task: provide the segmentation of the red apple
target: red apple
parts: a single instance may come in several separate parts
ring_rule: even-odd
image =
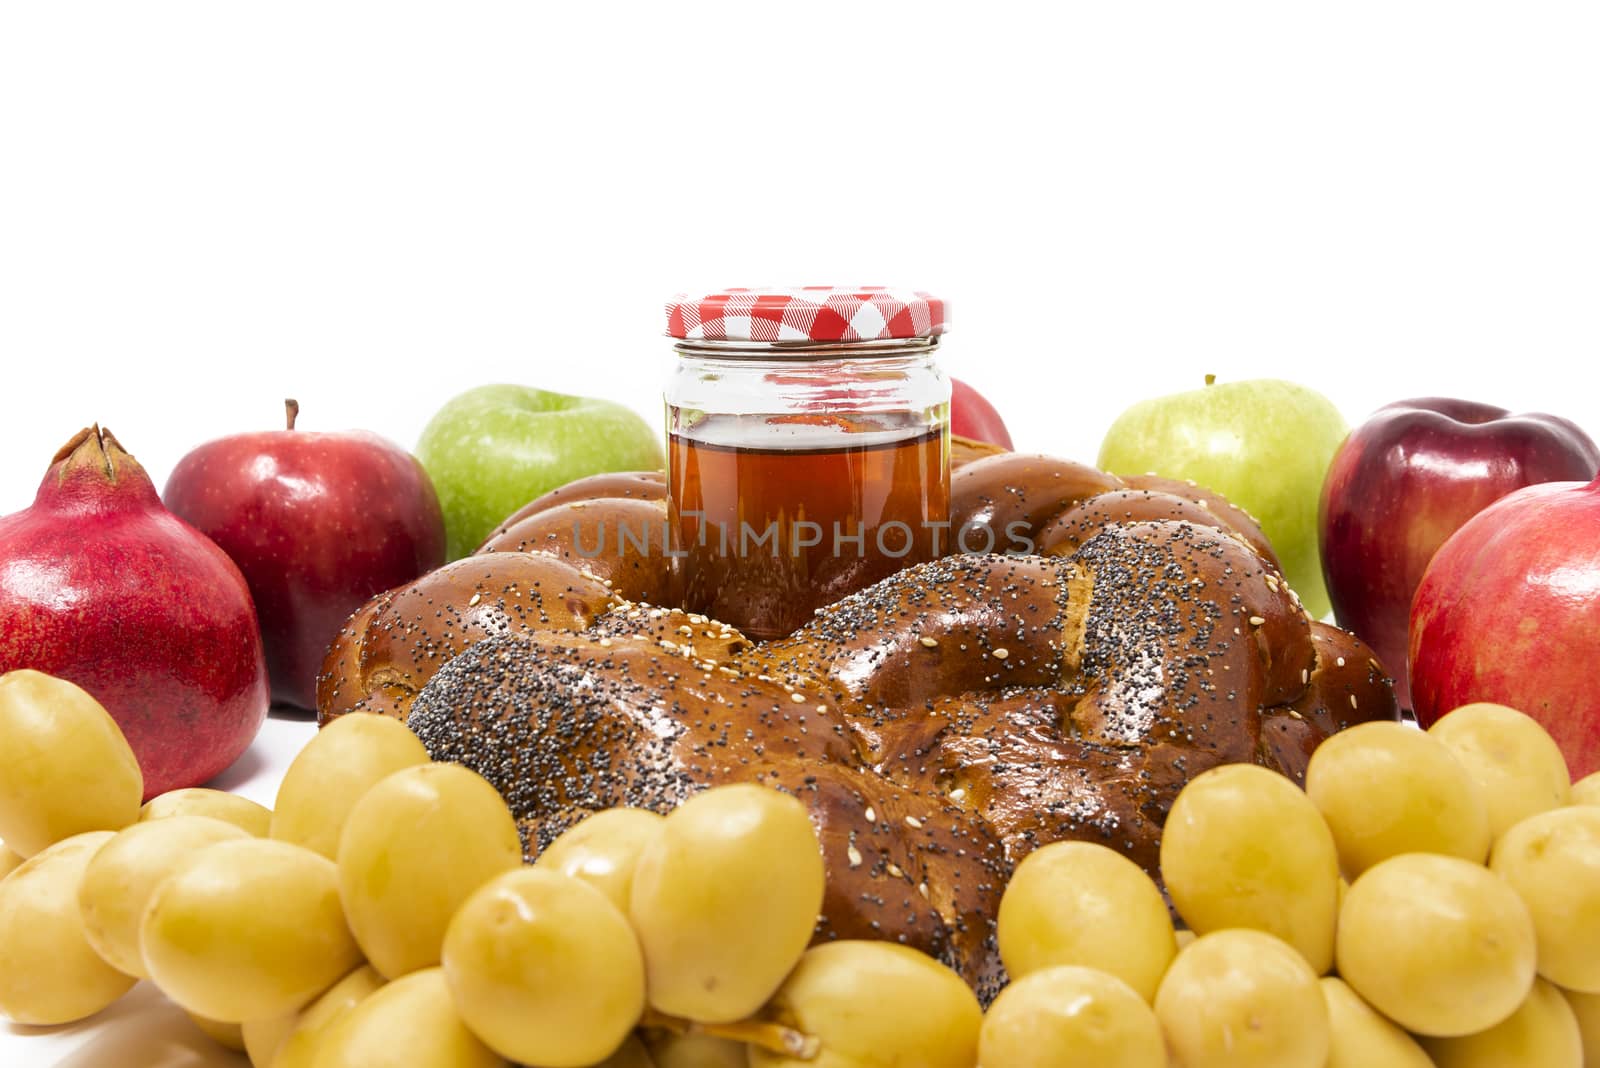
[[[1545,483],[1517,490],[1475,515],[1442,545],[1424,572],[1412,607],[1409,645],[1413,708],[1424,727],[1461,705],[1483,700],[1508,705],[1538,719],[1560,746],[1575,780],[1600,769],[1600,602],[1600,479],[1590,482]]]
[[[1387,405],[1350,433],[1331,461],[1322,489],[1319,530],[1323,571],[1337,623],[1369,643],[1393,678],[1401,705],[1410,705],[1406,658],[1408,625],[1413,595],[1435,550],[1471,517],[1496,500],[1523,486],[1542,482],[1592,479],[1600,468],[1600,448],[1571,421],[1544,414],[1513,415],[1500,407],[1444,398],[1422,398]]]
[[[444,563],[444,528],[439,503],[427,473],[410,453],[378,435],[360,431],[316,433],[293,429],[298,406],[289,400],[288,430],[239,434],[204,444],[187,454],[174,469],[163,492],[167,506],[213,539],[237,564],[247,580],[259,614],[274,700],[314,710],[316,678],[326,651],[348,616],[374,595],[409,582]]]
[[[84,429],[55,456],[31,508],[0,519],[0,673],[28,667],[74,682],[96,698],[115,718],[140,762],[147,798],[169,790],[199,785],[227,768],[252,742],[268,710],[268,685],[256,615],[241,572],[215,544],[163,507],[149,476],[107,430]]]
[[[1012,440],[1002,419],[991,403],[968,384],[958,379],[951,378],[952,392],[950,422],[950,432],[955,435],[1012,449]]]

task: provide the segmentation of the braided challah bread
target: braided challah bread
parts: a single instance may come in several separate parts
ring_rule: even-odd
[[[1249,516],[1201,488],[1154,478],[1122,479],[1070,462],[1007,453],[973,459],[952,475],[952,528],[983,524],[1031,544],[1029,555],[959,554],[913,566],[825,608],[793,635],[759,644],[721,623],[659,603],[677,589],[672,560],[660,547],[586,554],[602,524],[665,518],[664,487],[656,476],[602,476],[573,483],[522,510],[473,555],[375,600],[355,615],[330,651],[318,697],[324,719],[358,709],[405,717],[436,759],[460,762],[486,776],[512,805],[531,856],[588,813],[624,804],[664,811],[710,785],[749,780],[783,788],[807,804],[824,847],[829,886],[817,937],[895,939],[941,956],[986,994],[1001,982],[992,921],[1009,870],[1034,847],[1062,839],[1088,839],[1117,847],[1154,875],[1164,816],[1187,779],[1221,762],[1258,762],[1299,779],[1318,740],[1352,722],[1397,715],[1391,686],[1369,649],[1342,630],[1308,619]]]

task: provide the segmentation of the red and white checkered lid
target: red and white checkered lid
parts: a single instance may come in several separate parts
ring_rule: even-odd
[[[936,337],[945,331],[947,311],[945,302],[925,292],[874,286],[850,287],[812,286],[791,288],[731,289],[704,295],[677,294],[666,304],[668,336],[688,340],[776,342],[843,342]]]

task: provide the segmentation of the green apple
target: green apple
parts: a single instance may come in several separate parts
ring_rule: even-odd
[[[1290,584],[1312,616],[1323,617],[1330,609],[1318,553],[1318,509],[1321,486],[1330,463],[1348,428],[1339,410],[1323,395],[1295,383],[1270,378],[1218,384],[1208,374],[1205,388],[1146,400],[1133,405],[1115,420],[1102,443],[1097,464],[1109,472],[1127,474],[1155,473],[1167,477],[1192,480],[1219,493],[1255,516],[1279,558]]]
[[[664,468],[661,434],[632,410],[610,401],[566,395],[519,385],[497,384],[478,387],[452,398],[435,414],[423,431],[415,451],[434,484],[445,518],[448,558],[453,560],[474,552],[500,522],[537,496],[575,479],[597,473]]]

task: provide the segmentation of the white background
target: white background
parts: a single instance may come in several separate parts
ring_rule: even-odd
[[[54,449],[91,420],[108,424],[161,482],[182,452],[213,435],[277,425],[284,395],[300,398],[303,428],[369,427],[408,445],[446,396],[486,381],[513,381],[624,400],[654,421],[671,350],[661,337],[660,302],[677,289],[811,282],[879,282],[933,289],[953,303],[944,365],[992,396],[1021,446],[1090,461],[1110,420],[1130,401],[1219,377],[1288,376],[1326,392],[1353,422],[1386,401],[1434,392],[1565,414],[1600,434],[1600,6],[1571,3],[988,3],[592,4],[50,3],[0,5],[0,513],[25,506]],[[48,1063],[75,1041],[0,1036],[0,1063]],[[192,1064],[192,1052],[159,1042],[139,1054],[151,1063]],[[121,1064],[115,1043],[97,1042],[71,1064]]]
[[[676,289],[844,280],[928,287],[953,303],[945,365],[993,397],[1021,446],[1091,461],[1105,428],[1127,402],[1219,377],[1287,376],[1327,392],[1353,422],[1394,398],[1437,392],[1565,414],[1600,433],[1600,304],[1600,9],[1591,4],[1230,3],[1005,5],[972,3],[602,4],[54,3],[0,6],[0,513],[26,505],[54,449],[88,421],[106,422],[159,480],[201,439],[279,423],[283,395],[301,399],[303,428],[368,427],[410,446],[430,414],[451,393],[496,379],[619,398],[656,421],[670,349],[661,336],[660,302]]]

